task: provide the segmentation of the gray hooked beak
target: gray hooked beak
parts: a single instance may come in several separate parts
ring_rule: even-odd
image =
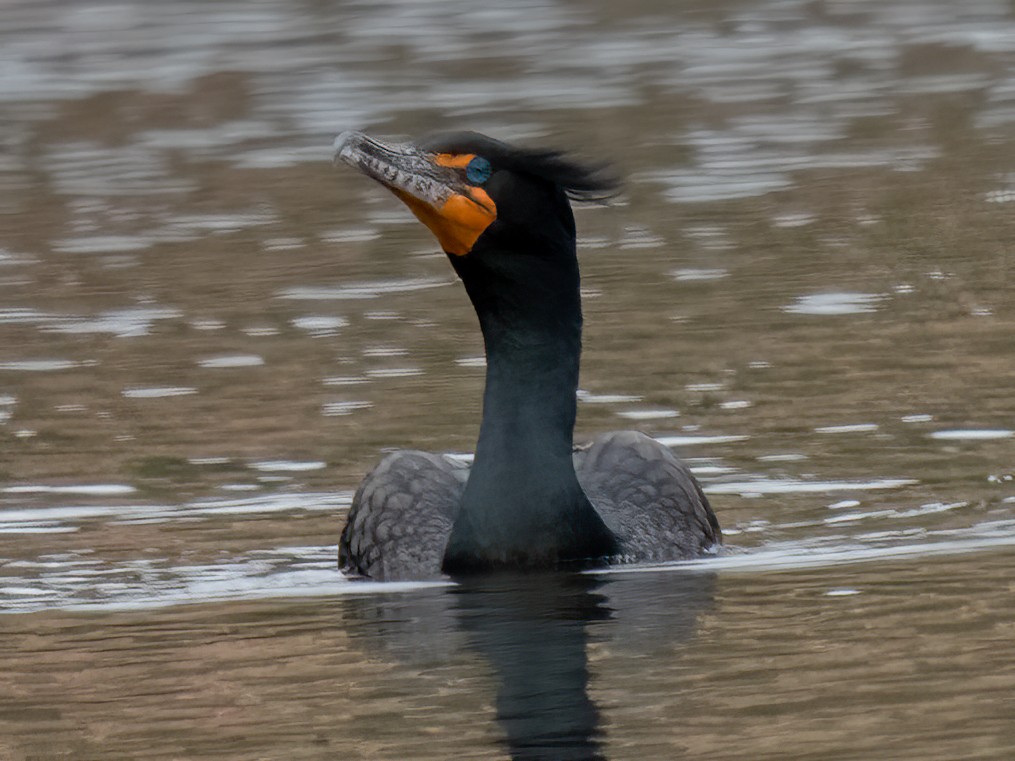
[[[497,205],[484,189],[470,184],[465,177],[465,168],[475,154],[436,153],[425,151],[410,143],[386,143],[359,132],[350,131],[339,134],[334,143],[334,163],[347,163],[391,190],[434,233],[446,253],[457,255],[468,255],[479,236],[497,219]]]
[[[356,131],[347,131],[340,134],[334,141],[334,162],[348,164],[392,190],[402,191],[436,209],[440,209],[451,197],[461,190],[462,185],[456,172],[436,164],[436,154],[423,152],[410,143],[386,143]]]

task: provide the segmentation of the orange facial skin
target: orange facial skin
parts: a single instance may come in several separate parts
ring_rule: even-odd
[[[396,196],[406,204],[417,218],[433,232],[445,252],[459,256],[468,254],[480,236],[497,218],[496,203],[482,188],[466,186],[461,193],[455,193],[438,209],[399,189],[392,189]],[[438,166],[463,170],[475,156],[471,154],[456,155],[452,154],[438,154],[434,160]]]
[[[471,161],[475,158],[475,154],[456,154],[443,153],[435,155],[435,163],[441,166],[460,169],[465,169]]]

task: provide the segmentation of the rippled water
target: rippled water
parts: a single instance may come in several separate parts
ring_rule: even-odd
[[[997,759],[1013,757],[1015,466],[1012,252],[1015,225],[1015,8],[1008,2],[865,1],[672,3],[484,2],[7,2],[0,27],[0,596],[5,668],[0,671],[0,758],[490,758]],[[578,437],[622,426],[645,430],[690,461],[719,513],[728,545],[718,558],[571,576],[494,578],[468,586],[352,583],[334,569],[336,537],[358,480],[384,450],[406,446],[468,455],[477,432],[484,363],[474,316],[445,259],[409,213],[368,181],[330,166],[331,139],[347,127],[394,135],[464,127],[612,161],[627,179],[625,198],[610,208],[578,209],[586,330]]]

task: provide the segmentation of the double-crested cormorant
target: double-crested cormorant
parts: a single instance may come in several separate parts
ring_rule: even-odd
[[[615,186],[598,171],[577,165],[558,152],[521,149],[475,133],[441,134],[417,143],[391,145],[352,131],[336,138],[336,159],[351,165],[391,190],[434,233],[460,277],[477,313],[485,343],[487,364],[482,423],[472,467],[439,454],[405,450],[387,455],[362,482],[355,496],[339,545],[339,565],[347,572],[384,580],[433,578],[442,575],[509,567],[543,568],[573,563],[666,561],[696,556],[722,541],[718,522],[696,479],[670,450],[643,434],[628,430],[600,435],[588,447],[573,450],[582,321],[574,219],[568,199],[591,200],[608,196]]]

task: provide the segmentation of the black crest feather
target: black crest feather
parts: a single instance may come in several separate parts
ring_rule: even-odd
[[[620,190],[620,183],[608,165],[579,163],[562,152],[553,150],[522,152],[525,158],[519,171],[525,171],[554,183],[563,189],[569,199],[579,202],[603,202],[617,195]]]
[[[607,164],[588,164],[579,162],[569,157],[565,152],[551,149],[530,149],[514,146],[475,132],[438,133],[419,142],[419,147],[425,150],[437,152],[472,153],[483,156],[497,167],[535,176],[559,186],[570,199],[579,202],[604,202],[620,193],[620,181]]]

